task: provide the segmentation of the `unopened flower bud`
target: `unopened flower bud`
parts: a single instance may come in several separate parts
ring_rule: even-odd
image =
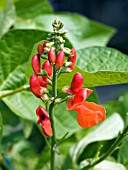
[[[40,71],[40,55],[39,54],[35,54],[32,58],[32,67],[35,73],[39,73]]]
[[[46,103],[49,99],[47,94],[44,94],[41,96],[41,97]]]
[[[56,67],[59,69],[63,66],[64,62],[64,51],[62,50],[58,53],[55,63]]]
[[[35,73],[31,75],[33,76],[30,77],[30,88],[32,92],[36,97],[40,97],[42,94],[42,92],[40,86],[40,82],[36,74]]]
[[[50,50],[48,53],[48,59],[51,64],[55,64],[56,56],[54,51],[51,47]]]
[[[49,62],[49,60],[46,60],[42,66],[42,69],[45,69],[47,72],[48,76],[50,76],[51,78],[52,74],[52,67]]]
[[[71,84],[71,90],[75,93],[79,91],[82,87],[84,80],[84,79],[81,74],[77,72],[73,77]]]
[[[48,83],[47,85],[46,80],[45,82],[41,76],[39,79],[38,77],[40,84],[40,86],[47,88],[48,87]]]
[[[73,63],[71,65],[67,67],[66,72],[71,72],[73,70],[76,63],[76,51],[73,47],[71,51],[72,55],[72,56],[69,57],[69,61]]]
[[[41,56],[44,51],[44,48],[42,44],[39,44],[38,47],[38,52],[40,55]]]

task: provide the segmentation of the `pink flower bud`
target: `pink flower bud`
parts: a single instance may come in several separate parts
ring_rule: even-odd
[[[44,48],[42,44],[39,44],[38,47],[38,52],[41,56],[44,51]]]
[[[71,51],[73,55],[69,58],[69,61],[72,62],[72,65],[67,67],[66,72],[71,72],[73,70],[76,63],[76,51],[73,47]]]
[[[52,132],[51,123],[47,110],[46,110],[41,106],[39,106],[36,110],[36,114],[38,118],[37,124],[40,124],[41,122],[42,126],[42,132],[43,132],[45,136],[52,136],[53,135]]]
[[[39,73],[40,71],[40,55],[39,54],[35,54],[32,58],[32,67],[35,73]]]
[[[56,56],[54,51],[51,47],[50,50],[48,53],[48,59],[51,64],[55,64]]]
[[[33,94],[37,97],[41,97],[42,94],[40,86],[40,82],[36,74],[35,73],[31,75],[33,76],[30,77],[30,88]]]
[[[81,74],[77,72],[73,77],[71,84],[71,89],[73,92],[74,93],[78,92],[82,87],[84,80],[84,79]]]
[[[56,67],[59,69],[63,66],[64,62],[64,51],[62,50],[58,53],[55,63]]]
[[[52,67],[49,62],[49,60],[46,60],[42,66],[42,69],[45,69],[47,72],[48,76],[50,76],[51,78],[52,74]]]

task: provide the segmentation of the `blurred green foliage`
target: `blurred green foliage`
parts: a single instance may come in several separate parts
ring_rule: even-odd
[[[84,86],[88,87],[92,87],[99,85],[104,85],[126,83],[128,82],[128,56],[114,49],[104,47],[116,31],[112,28],[98,23],[78,14],[66,13],[59,13],[55,14],[51,6],[47,0],[16,0],[12,2],[11,0],[2,0],[0,3],[0,83],[0,139],[1,143],[0,148],[0,170],[6,169],[9,170],[47,170],[49,166],[50,154],[40,127],[35,126],[37,119],[35,115],[35,111],[38,106],[43,104],[39,99],[35,98],[33,94],[29,91],[28,82],[30,76],[32,72],[31,67],[31,58],[37,51],[37,45],[47,38],[48,32],[52,31],[51,23],[55,20],[57,16],[64,22],[65,28],[69,30],[66,40],[66,46],[70,47],[74,46],[77,50],[77,65],[72,73],[68,76],[64,74],[60,78],[58,82],[59,90],[65,85],[69,85],[73,75],[76,71],[82,73],[85,78]],[[98,149],[103,145],[103,146],[100,150],[100,154],[106,152],[119,133],[128,122],[128,118],[127,114],[128,110],[128,92],[120,95],[117,101],[111,101],[105,105],[108,119],[102,123],[90,129],[82,129],[77,125],[76,118],[76,112],[66,111],[66,102],[56,107],[55,118],[55,126],[58,139],[62,137],[68,132],[67,137],[59,147],[61,155],[57,155],[56,160],[57,169],[60,170],[79,169],[86,164],[88,158],[93,158],[96,154]],[[126,136],[118,149],[113,154],[100,164],[95,166],[93,169],[98,170],[111,170],[126,170],[128,167],[128,140]],[[88,100],[98,103],[98,99],[95,90]]]

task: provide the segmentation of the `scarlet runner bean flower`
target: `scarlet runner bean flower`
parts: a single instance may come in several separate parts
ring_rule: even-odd
[[[47,110],[45,109],[41,106],[39,106],[36,110],[36,114],[38,117],[37,125],[38,124],[42,124],[42,132],[43,132],[45,136],[50,136],[50,138],[53,134],[52,133],[51,123]]]
[[[74,92],[75,96],[74,97],[70,97],[67,104],[67,110],[73,110],[79,113],[78,114],[77,120],[79,125],[84,128],[89,128],[104,120],[106,117],[106,112],[104,107],[100,105],[98,105],[92,102],[85,102],[85,101],[87,98],[92,92],[92,90],[87,88],[82,88],[81,85],[82,87],[83,82],[79,80],[82,80],[82,75],[76,73],[73,78],[71,85],[71,90],[75,89],[76,91]],[[80,79],[76,79],[77,75],[79,75]],[[80,90],[78,90],[79,88]],[[81,89],[80,88],[81,86]]]

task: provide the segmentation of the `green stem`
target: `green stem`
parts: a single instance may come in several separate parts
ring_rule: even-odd
[[[54,112],[53,114],[54,109],[53,111],[55,103],[54,100],[50,105],[49,109],[49,113],[52,127],[53,135],[51,139],[51,165],[50,163],[51,170],[55,170],[55,150],[54,148],[56,139],[55,135],[54,120]],[[52,90],[52,96],[55,98],[57,95],[57,77],[56,68],[54,64],[53,69],[53,74],[52,85],[53,83]]]
[[[12,95],[16,93],[20,92],[29,88],[29,85],[25,85],[21,87],[14,90],[10,90],[2,91],[4,92],[0,94],[0,99],[1,99],[7,96]]]
[[[124,137],[127,135],[128,131],[128,124],[123,131],[115,141],[105,154],[104,154],[99,157],[100,158],[94,161],[90,163],[92,164],[85,166],[87,167],[85,167],[80,170],[87,170],[92,167],[99,163],[105,159],[114,152]]]

